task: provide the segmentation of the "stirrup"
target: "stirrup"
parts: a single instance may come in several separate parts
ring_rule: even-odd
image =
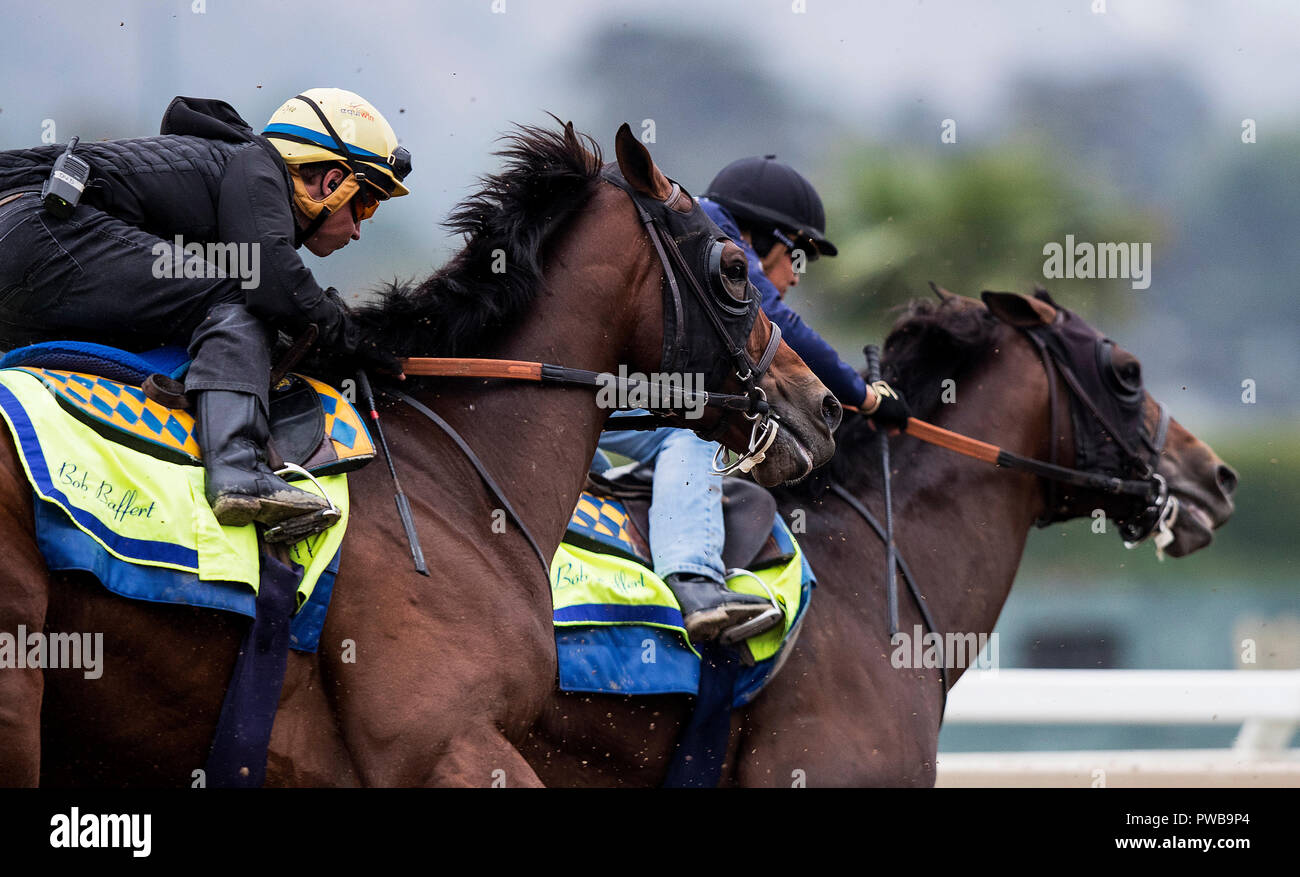
[[[761,578],[752,572],[741,568],[733,568],[726,571],[727,578],[737,575],[745,575],[757,582],[766,593],[771,605],[760,614],[749,620],[733,626],[720,633],[717,640],[724,645],[733,645],[750,637],[767,631],[783,620],[785,614],[772,591]]]
[[[296,542],[325,530],[337,523],[341,516],[337,508],[319,510],[287,519],[265,530],[262,539],[267,543],[275,543]]]
[[[315,511],[289,518],[263,531],[263,540],[268,543],[296,542],[327,529],[337,523],[343,514],[315,477],[304,468],[296,464],[287,462],[274,473],[280,477],[289,474],[296,474],[309,480],[329,504],[329,508]]]
[[[784,613],[777,605],[768,608],[761,614],[747,621],[727,629],[719,634],[718,641],[724,645],[732,645],[773,628],[783,619]]]

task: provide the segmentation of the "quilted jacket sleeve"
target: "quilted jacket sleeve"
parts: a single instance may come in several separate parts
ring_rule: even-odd
[[[224,242],[259,244],[259,286],[247,290],[246,304],[250,311],[267,321],[296,332],[312,321],[318,324],[322,339],[329,340],[341,321],[341,304],[321,287],[294,247],[295,223],[282,172],[262,149],[252,143],[231,158],[222,181],[218,207],[218,238]]]

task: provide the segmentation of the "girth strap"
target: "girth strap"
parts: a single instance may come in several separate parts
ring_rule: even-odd
[[[494,495],[501,506],[516,523],[538,558],[548,581],[550,576],[550,563],[520,515],[515,510],[503,491],[474,451],[452,426],[435,412],[408,394],[391,388],[381,390],[399,399],[434,423],[457,445],[474,467],[485,484]]]

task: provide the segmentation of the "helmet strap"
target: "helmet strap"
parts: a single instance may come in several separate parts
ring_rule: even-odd
[[[296,233],[294,242],[299,245],[312,237],[330,216],[344,206],[359,191],[360,185],[357,180],[355,174],[349,173],[325,200],[316,200],[309,193],[297,166],[291,166],[289,169],[294,188],[293,201],[295,206],[309,221],[307,226]]]

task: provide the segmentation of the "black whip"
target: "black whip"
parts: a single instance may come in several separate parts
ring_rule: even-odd
[[[386,462],[395,487],[395,499],[400,518],[404,527],[416,571],[425,576],[429,575],[423,553],[418,538],[408,500],[401,486],[379,421],[379,417],[371,386],[364,369],[359,369],[356,374],[358,388],[361,394],[363,402],[369,411],[369,417],[374,426],[376,437]]]
[[[899,614],[896,575],[896,550],[894,540],[892,501],[890,456],[888,436],[884,429],[877,425],[877,440],[880,446],[883,476],[883,487],[885,511],[886,551],[886,580],[889,622],[891,637],[897,634],[899,629]],[[881,380],[881,368],[879,347],[875,345],[867,345],[864,350],[867,362],[868,380],[872,382]]]

